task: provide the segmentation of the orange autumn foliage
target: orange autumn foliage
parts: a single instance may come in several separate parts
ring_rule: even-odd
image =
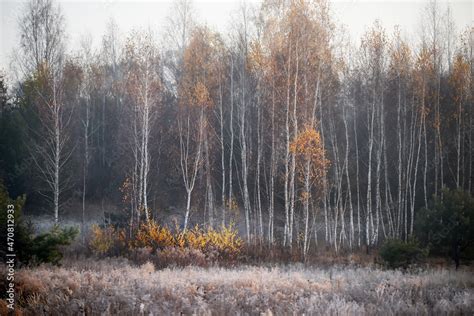
[[[298,168],[298,172],[302,181],[304,181],[305,177],[309,177],[311,183],[321,182],[331,162],[326,158],[320,134],[312,127],[308,126],[290,143],[290,152],[295,154]]]

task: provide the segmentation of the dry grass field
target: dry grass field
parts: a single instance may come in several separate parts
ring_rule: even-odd
[[[271,267],[241,266],[230,268],[214,267],[208,268],[191,267],[157,270],[151,262],[137,267],[124,259],[113,258],[100,260],[87,259],[76,261],[65,260],[63,267],[42,266],[30,269],[17,270],[17,301],[23,315],[175,315],[184,314],[207,315],[278,315],[289,314],[322,315],[393,315],[398,314],[435,315],[471,315],[474,311],[474,276],[470,270],[432,269],[413,270],[408,272],[341,266],[330,268],[309,267],[297,264]]]

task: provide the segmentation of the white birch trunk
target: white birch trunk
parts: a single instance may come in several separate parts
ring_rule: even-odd
[[[233,121],[234,107],[234,89],[233,84],[234,78],[234,62],[232,58],[231,62],[230,87],[230,141],[229,166],[229,180],[228,203],[228,208],[231,209],[233,202],[233,159],[234,153],[233,155],[234,147],[234,125]]]

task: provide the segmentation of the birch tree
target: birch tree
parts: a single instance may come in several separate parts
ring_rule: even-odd
[[[186,208],[184,224],[184,229],[187,229],[191,208],[191,198],[195,185],[198,173],[204,162],[206,166],[206,191],[208,195],[208,202],[213,196],[211,182],[211,177],[209,139],[210,127],[208,112],[217,103],[215,93],[218,89],[218,68],[214,62],[218,55],[219,39],[206,28],[197,28],[193,33],[189,45],[185,48],[183,63],[183,75],[178,90],[179,111],[178,116],[178,125],[180,156],[180,166],[182,177],[186,191]],[[212,216],[215,207],[211,203],[207,211]],[[213,220],[210,216],[211,225]]]
[[[310,215],[309,208],[310,200],[312,195],[311,193],[313,185],[321,186],[323,177],[326,172],[329,162],[325,157],[321,143],[321,138],[318,132],[311,126],[307,126],[292,142],[290,145],[290,149],[291,153],[294,153],[297,159],[299,180],[303,183],[304,187],[301,197],[304,207],[304,239],[303,252],[306,257],[309,249],[309,219]]]
[[[33,131],[35,140],[32,147],[32,158],[42,178],[46,184],[47,192],[41,191],[44,196],[53,205],[54,223],[59,221],[60,196],[65,188],[63,172],[71,153],[67,146],[68,141],[67,128],[70,122],[70,111],[67,111],[64,102],[64,80],[63,76],[64,54],[64,21],[60,7],[55,5],[51,0],[32,0],[25,5],[25,12],[19,20],[20,38],[20,51],[18,64],[24,76],[33,76],[29,87],[33,91],[37,116],[43,129],[39,132]]]
[[[135,168],[134,173],[137,180],[138,194],[137,212],[145,214],[146,221],[149,222],[151,218],[149,203],[149,175],[152,158],[150,151],[150,141],[153,124],[156,118],[160,99],[161,79],[160,58],[159,53],[154,43],[153,37],[150,31],[143,33],[135,33],[128,40],[126,46],[127,78],[127,91],[130,97],[133,115],[133,123],[134,129],[133,138],[135,158]]]

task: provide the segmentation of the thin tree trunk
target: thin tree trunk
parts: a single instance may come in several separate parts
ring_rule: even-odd
[[[150,134],[150,129],[149,127],[150,119],[149,88],[149,83],[148,72],[147,70],[144,79],[145,85],[143,93],[144,97],[144,102],[143,129],[143,146],[142,144],[143,151],[142,156],[143,154],[143,169],[142,173],[143,189],[143,207],[145,214],[146,221],[149,222],[150,221],[150,217],[148,205],[148,177],[150,161],[149,150],[148,146]],[[148,69],[148,63],[145,68]]]
[[[291,249],[293,242],[293,234],[294,218],[296,199],[296,183],[295,179],[296,173],[296,156],[295,152],[292,153],[291,162],[290,187],[290,211],[289,236],[289,244]],[[298,132],[297,104],[298,82],[299,61],[298,60],[298,42],[296,45],[296,69],[294,83],[294,91],[293,120],[293,137],[296,139]]]
[[[192,192],[191,190],[187,190],[187,197],[186,210],[184,222],[184,227],[183,229],[185,232],[188,226],[189,217],[190,213],[191,203],[191,196]]]
[[[461,101],[459,101],[458,106],[458,116],[457,137],[457,158],[456,179],[456,185],[459,190],[460,187],[460,172],[461,152],[461,135],[462,115],[462,108]]]
[[[242,70],[242,94],[240,118],[240,131],[241,151],[242,177],[243,187],[244,203],[245,219],[246,227],[247,241],[250,241],[250,211],[251,213],[250,199],[248,189],[248,182],[247,147],[245,127],[246,113],[246,93],[245,66]]]
[[[373,128],[374,130],[375,106],[375,99],[372,101],[372,106],[371,113],[369,119],[369,142],[368,163],[368,167],[367,198],[366,222],[366,245],[370,247],[370,226],[372,215],[372,193],[371,195],[372,189],[372,151],[374,139],[374,133]],[[375,97],[375,92],[374,94],[374,99]],[[373,229],[373,222],[372,227]]]
[[[257,207],[258,225],[259,229],[258,230],[260,240],[264,238],[263,229],[262,206],[261,197],[260,176],[261,178],[261,167],[262,145],[262,120],[260,98],[258,95],[257,108],[257,170],[256,174],[257,180],[256,178],[257,186]]]
[[[428,163],[427,134],[426,127],[426,123],[424,123],[423,126],[424,146],[424,172],[423,176],[424,192],[424,198],[425,208],[429,207],[428,206],[428,202],[427,181]],[[425,114],[421,114],[423,115],[424,118]],[[425,121],[425,118],[422,120]]]
[[[411,208],[411,212],[410,231],[410,236],[414,235],[413,234],[414,215],[416,196],[416,186],[418,170],[419,159],[420,155],[421,143],[421,130],[422,126],[420,126],[420,128],[418,142],[417,158],[416,158],[414,174],[413,180]],[[425,120],[425,116],[426,115],[422,114],[421,121],[421,123],[424,129],[424,127],[426,123]]]
[[[287,71],[287,99],[285,113],[286,117],[285,124],[286,146],[285,161],[284,186],[285,219],[284,234],[284,240],[283,245],[286,246],[289,240],[289,227],[290,223],[289,212],[290,205],[289,196],[289,174],[290,144],[290,131],[289,124],[290,102],[290,91],[291,69],[291,42],[290,40],[289,49]]]
[[[269,224],[268,233],[269,243],[273,245],[274,239],[274,197],[275,193],[274,190],[275,164],[275,105],[275,92],[274,81],[273,79],[272,92],[272,103],[271,126],[271,152],[270,175],[270,190],[269,213]]]
[[[54,213],[55,223],[57,224],[59,220],[59,196],[60,192],[59,175],[60,171],[61,145],[60,134],[61,130],[60,125],[60,106],[56,97],[56,81],[53,84],[53,100],[54,122],[54,145],[55,149],[54,156]]]
[[[305,219],[304,238],[303,253],[306,258],[309,248],[309,211],[310,189],[310,161],[308,158],[306,164],[305,179],[305,191],[306,195],[304,198],[304,213]]]
[[[224,129],[224,122],[223,99],[221,83],[219,83],[219,89],[220,105],[219,109],[220,119],[220,131],[221,153],[221,197],[222,219],[222,226],[226,226],[226,216],[225,193],[226,175],[225,164],[225,152]]]
[[[352,199],[351,184],[349,172],[349,135],[348,130],[347,115],[345,107],[343,109],[343,116],[345,132],[346,143],[345,158],[345,170],[347,186],[348,194],[349,205],[350,215],[350,232],[349,245],[351,249],[352,249],[354,238],[354,227],[353,208]]]
[[[234,78],[234,63],[232,58],[231,62],[230,87],[230,141],[229,166],[229,181],[228,204],[228,208],[231,209],[233,202],[233,167],[234,135],[233,121],[234,103],[234,89],[233,84]]]
[[[89,160],[89,133],[90,113],[90,109],[89,100],[90,99],[86,98],[86,116],[83,122],[84,130],[84,152],[83,173],[83,177],[82,200],[82,233],[83,243],[85,243],[85,217],[86,209],[85,205],[86,197],[86,193],[87,175]]]
[[[359,178],[360,180],[359,173],[359,149],[358,145],[357,126],[357,114],[354,106],[353,112],[354,120],[353,125],[354,123],[354,139],[355,143],[356,165],[356,182],[357,204],[357,215],[358,237],[358,247],[361,247],[361,236],[362,230],[361,226],[360,205],[360,183]]]
[[[401,214],[402,206],[402,172],[403,174],[402,167],[402,150],[403,152],[402,143],[401,118],[401,83],[400,74],[398,74],[398,90],[397,123],[398,145],[398,186],[397,215]]]
[[[208,134],[209,133],[205,132],[204,141],[204,149],[206,153],[205,158],[206,162],[206,183],[207,203],[208,209],[209,223],[210,227],[214,227],[214,196],[212,187],[211,172],[210,158],[208,138]]]

